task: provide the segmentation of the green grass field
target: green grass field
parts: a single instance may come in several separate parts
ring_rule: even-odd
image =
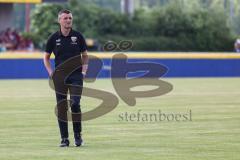
[[[164,79],[173,85],[175,89],[166,95],[152,98],[138,99],[136,107],[128,107],[121,99],[117,108],[111,112],[99,118],[89,121],[83,122],[83,135],[85,142],[85,146],[79,148],[73,147],[73,143],[70,148],[58,148],[60,140],[56,117],[54,113],[55,101],[54,91],[49,88],[47,80],[0,80],[0,160],[75,160],[79,159],[94,160],[104,160],[108,159],[125,160],[190,160],[240,160],[240,78],[193,78],[191,79]],[[192,110],[192,121],[179,122],[173,121],[144,122],[142,121],[125,121],[120,119],[119,115],[123,113],[137,113],[140,109],[142,113],[155,113],[159,110],[165,113],[186,113]],[[110,80],[99,80],[93,84],[85,84],[90,87],[99,88],[115,93]],[[101,102],[91,98],[83,98],[82,103],[82,111],[90,110]],[[70,141],[73,142],[72,126],[70,124]]]

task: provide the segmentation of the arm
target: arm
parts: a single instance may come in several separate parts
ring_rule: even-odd
[[[53,71],[52,66],[51,68],[50,57],[51,55],[45,52],[44,55],[43,59],[44,63],[44,65],[50,77],[52,75]]]
[[[82,74],[85,76],[87,72],[88,66],[88,60],[89,62],[87,51],[84,51],[82,54]]]

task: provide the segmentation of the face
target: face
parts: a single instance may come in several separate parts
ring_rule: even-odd
[[[65,13],[63,13],[60,15],[58,20],[61,27],[62,28],[68,29],[72,28],[72,18],[73,20],[72,15],[71,13],[67,14]]]

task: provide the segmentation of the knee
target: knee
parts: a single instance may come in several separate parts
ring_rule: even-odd
[[[73,113],[77,113],[81,112],[80,105],[76,104],[73,103],[71,106],[71,110]]]
[[[58,111],[62,112],[66,112],[68,109],[68,104],[66,100],[63,100],[57,103],[57,105]]]

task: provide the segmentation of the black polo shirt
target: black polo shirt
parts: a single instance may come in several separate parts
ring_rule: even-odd
[[[51,54],[52,52],[55,56],[55,67],[64,62],[68,59],[75,56],[79,55],[83,52],[87,50],[87,46],[84,38],[81,33],[74,30],[71,30],[68,36],[66,36],[62,35],[61,31],[58,31],[53,34],[49,37],[46,45],[46,49],[45,52]]]

